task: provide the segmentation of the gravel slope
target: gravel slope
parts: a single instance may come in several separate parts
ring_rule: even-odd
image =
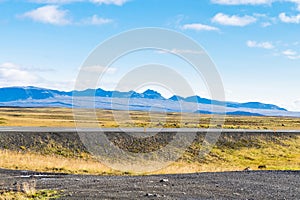
[[[189,174],[171,175],[143,176],[109,176],[77,175],[69,175],[45,173],[41,174],[34,172],[8,170],[0,169],[0,189],[5,189],[14,188],[16,183],[29,182],[36,179],[36,187],[39,189],[49,189],[64,190],[63,195],[60,199],[294,199],[300,199],[300,171],[250,171],[234,172]]]

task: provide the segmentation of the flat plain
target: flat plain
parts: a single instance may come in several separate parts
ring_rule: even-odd
[[[182,113],[151,113],[135,111],[128,111],[96,110],[97,126],[105,128],[138,128],[146,131],[152,128],[173,128],[195,128],[199,130],[192,144],[185,152],[182,157],[167,167],[153,172],[140,174],[133,171],[120,171],[114,170],[104,165],[88,152],[75,131],[71,131],[76,127],[75,119],[71,109],[55,108],[0,108],[0,124],[8,130],[15,126],[20,127],[14,131],[0,131],[0,158],[1,177],[0,199],[32,199],[41,197],[51,199],[55,198],[72,199],[87,197],[94,198],[150,198],[163,197],[167,199],[206,198],[220,198],[241,199],[245,198],[262,199],[260,194],[265,195],[264,199],[275,198],[281,198],[292,199],[299,196],[299,179],[300,161],[300,135],[298,131],[288,131],[300,129],[300,119],[284,117],[264,117],[226,116],[225,121],[222,127],[210,127],[226,130],[222,132],[217,143],[205,157],[199,157],[204,139],[203,130],[209,127],[212,116],[206,115]],[[133,137],[128,140],[120,140],[120,137],[113,137],[111,141],[118,144],[121,148],[136,152],[150,151],[158,147],[168,134],[164,134],[152,145],[129,145],[137,143]],[[15,187],[15,183],[7,183],[11,179],[23,182],[31,181],[32,177],[37,184],[34,191],[24,192],[8,187]],[[129,114],[130,120],[125,120],[118,123],[113,119],[116,114],[121,116]],[[113,184],[111,191],[101,187],[101,184]],[[35,132],[25,131],[25,126],[36,127]],[[55,127],[65,127],[67,131],[55,131]],[[159,181],[165,178],[171,180],[164,184]],[[51,173],[50,178],[43,177],[43,173]],[[91,188],[78,189],[80,185]],[[87,122],[83,125],[89,126],[91,122]],[[42,176],[33,176],[37,172]],[[85,176],[87,175],[103,175],[101,176]],[[29,175],[23,176],[27,171]],[[188,174],[202,172],[199,174]],[[263,192],[268,190],[274,192]],[[177,192],[182,190],[182,194]]]
[[[212,117],[211,115],[207,115],[188,113],[170,113],[152,112],[130,111],[104,110],[95,110],[95,114],[97,117],[97,126],[105,128],[125,127],[130,128],[134,127],[157,128],[209,128]],[[74,114],[72,109],[64,108],[0,108],[0,126],[25,126],[48,127],[74,127],[76,126]],[[255,116],[226,116],[223,126],[220,128],[229,129],[242,129],[265,130],[300,130],[300,118],[288,117],[277,117]],[[126,120],[116,120],[116,117],[125,116]],[[89,122],[86,122],[86,126],[89,127]]]
[[[222,134],[218,142],[209,154],[203,159],[196,156],[201,150],[204,136],[200,134],[196,137],[193,143],[181,158],[167,168],[153,173],[188,173],[210,171],[228,171],[241,170],[248,167],[255,169],[284,170],[300,170],[300,138],[299,134],[291,133],[280,133],[280,130],[295,130],[300,129],[300,118],[276,117],[262,117],[226,116],[224,124],[222,128],[227,130],[239,129],[256,130],[255,134],[250,133],[240,134],[227,132]],[[0,152],[1,158],[0,163],[0,167],[11,169],[20,169],[53,172],[89,174],[122,174],[123,172],[114,171],[98,162],[86,149],[75,132],[72,132],[68,134],[51,132],[31,133],[21,133],[10,134],[5,132],[0,135]],[[212,116],[206,115],[182,113],[153,113],[134,111],[95,110],[98,118],[98,126],[105,128],[114,128],[118,127],[131,128],[141,128],[145,130],[152,128],[198,128],[199,130],[208,128]],[[2,127],[6,127],[17,126],[21,127],[28,126],[45,128],[46,127],[59,127],[74,128],[76,125],[72,109],[58,108],[0,108],[0,122]],[[130,115],[131,121],[122,121],[118,123],[114,120],[114,115]],[[131,143],[121,143],[125,149]],[[154,148],[150,146],[143,147],[145,151]],[[140,147],[136,149],[131,148],[130,151],[139,151]],[[133,172],[126,172],[125,173],[134,174]],[[89,122],[85,123],[88,127]]]

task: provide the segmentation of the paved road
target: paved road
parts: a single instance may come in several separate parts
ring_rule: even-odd
[[[163,129],[155,128],[146,128],[148,129],[140,128],[103,128],[99,129],[93,128],[66,128],[46,127],[0,127],[0,133],[3,132],[33,132],[31,133],[40,132],[74,132],[78,131],[83,132],[94,132],[98,131],[109,132],[118,132],[122,131],[129,132],[179,132],[213,132],[220,131],[220,130],[224,133],[274,133],[274,130],[259,130],[237,129],[208,129],[186,128],[161,128]],[[276,130],[276,133],[293,133],[300,134],[300,130]]]
[[[50,189],[63,190],[61,199],[292,199],[290,200],[300,199],[300,171],[250,171],[234,172],[212,173],[183,174],[179,175],[136,176],[97,176],[46,174],[24,171],[13,171],[0,169],[0,189],[12,187],[18,183],[35,180],[37,189]]]

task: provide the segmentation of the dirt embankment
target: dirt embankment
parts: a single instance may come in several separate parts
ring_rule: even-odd
[[[76,132],[43,132],[39,133],[25,132],[0,132],[0,149],[4,150],[4,149],[23,152],[35,152],[47,155],[58,155],[66,157],[81,157],[83,152],[88,154],[87,149],[81,141],[80,138]],[[272,132],[249,132],[245,133],[241,132],[232,132],[228,131],[222,133],[218,139],[215,148],[236,150],[244,148],[259,148],[275,144],[284,147],[288,147],[287,141],[292,141],[300,138],[300,133]],[[176,132],[162,132],[150,137],[143,138],[137,137],[133,137],[128,134],[117,132],[106,132],[105,134],[110,141],[120,148],[132,152],[139,153],[152,152],[168,144],[176,134]],[[191,155],[196,155],[201,150],[201,145],[205,139],[207,133],[203,132],[198,132],[192,145],[187,151],[187,154]]]

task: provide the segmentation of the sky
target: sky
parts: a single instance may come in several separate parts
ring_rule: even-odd
[[[147,27],[158,27],[179,32],[194,40],[203,48],[213,61],[222,79],[227,101],[234,101],[243,102],[256,101],[275,104],[293,111],[300,111],[300,6],[300,0],[86,0],[0,0],[0,87],[15,86],[33,86],[64,90],[72,90],[81,67],[85,60],[94,49],[104,41],[113,36],[132,29]],[[200,83],[193,73],[189,73],[189,65],[175,56],[155,51],[146,50],[142,52],[135,52],[117,60],[99,85],[105,89],[114,89],[119,80],[135,66],[151,63],[160,63],[172,67],[192,85],[196,94],[209,98],[210,94],[204,83]],[[163,88],[152,86],[168,97],[172,94]],[[138,88],[126,88],[140,91],[147,88]]]

